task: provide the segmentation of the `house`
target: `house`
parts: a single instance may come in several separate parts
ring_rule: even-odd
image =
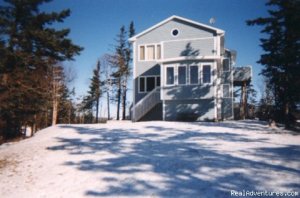
[[[224,41],[225,31],[220,29],[177,16],[172,16],[129,39],[132,43],[133,49],[133,104],[131,110],[131,117],[132,121],[150,120],[161,120],[172,121],[177,120],[192,121],[233,119],[233,68],[236,52],[229,50],[224,47]]]

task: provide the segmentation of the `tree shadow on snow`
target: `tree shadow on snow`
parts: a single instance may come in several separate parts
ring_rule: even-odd
[[[118,155],[118,157],[96,160],[66,161],[65,165],[74,167],[81,171],[98,172],[105,172],[112,173],[116,175],[126,175],[123,180],[116,176],[106,177],[99,180],[99,184],[105,182],[110,186],[106,190],[97,189],[90,189],[85,192],[85,196],[148,196],[173,197],[230,197],[230,190],[276,190],[274,189],[265,189],[265,181],[269,180],[270,178],[266,171],[284,172],[300,178],[300,170],[284,165],[274,165],[265,161],[251,160],[235,156],[215,150],[214,147],[194,143],[187,141],[191,138],[197,138],[209,140],[216,140],[219,138],[226,141],[238,142],[253,142],[255,141],[244,136],[232,133],[213,133],[175,129],[171,127],[166,128],[154,126],[147,126],[157,133],[137,133],[136,129],[112,129],[106,128],[90,129],[83,126],[74,126],[59,126],[63,128],[70,128],[75,129],[77,133],[91,135],[91,139],[58,138],[59,145],[47,148],[54,151],[61,150],[65,150],[73,155],[92,154],[101,151],[106,151]],[[287,164],[289,160],[298,161],[300,146],[286,146],[282,149],[262,148],[256,152],[267,157],[275,157],[278,159],[285,160]],[[299,184],[286,182],[286,186],[299,191]],[[173,131],[174,135],[164,138],[160,138],[160,133],[165,133]],[[129,140],[139,140],[132,143],[130,151],[126,149]],[[147,178],[135,176],[143,173],[150,176]],[[162,179],[151,178],[152,175],[159,175]],[[293,153],[291,158],[286,157],[291,150]],[[261,142],[268,141],[265,139],[256,139]]]

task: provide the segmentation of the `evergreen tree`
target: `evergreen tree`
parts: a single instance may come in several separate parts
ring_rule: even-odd
[[[246,86],[246,93],[247,103],[250,104],[255,105],[257,102],[257,92],[254,87],[252,83],[250,83],[250,84]],[[234,92],[234,96],[237,102],[238,99],[239,100],[241,101],[242,100],[241,97],[241,88],[239,87],[237,88],[236,88]]]
[[[72,114],[74,114],[74,108],[72,102],[71,96],[75,94],[75,90],[69,90],[67,83],[67,78],[65,74],[65,69],[61,66],[57,65],[59,66],[53,66],[52,76],[50,89],[48,90],[51,90],[51,99],[52,121],[52,125],[56,125],[58,123],[71,123],[72,119]]]
[[[52,90],[52,125],[56,125],[57,123],[58,114],[60,101],[62,98],[64,94],[65,90],[65,82],[64,71],[62,66],[53,66],[52,69],[52,77],[51,81],[50,90]]]
[[[74,89],[70,91],[68,87],[65,84],[62,88],[62,93],[60,101],[59,100],[58,116],[57,121],[58,119],[58,123],[66,123],[71,124],[69,123],[74,123],[75,117],[75,108],[71,98],[71,96],[75,94],[75,90]]]
[[[267,34],[269,37],[260,39],[262,47],[266,54],[262,54],[258,62],[265,66],[261,73],[268,78],[269,82],[273,88],[273,94],[275,98],[275,106],[277,114],[277,120],[281,120],[283,117],[286,128],[290,127],[292,123],[291,111],[295,105],[295,103],[300,101],[300,88],[299,90],[300,82],[300,64],[299,66],[300,58],[300,29],[298,25],[300,20],[300,1],[294,0],[270,0],[266,5],[270,7],[268,11],[270,16],[247,21],[247,25],[259,25],[264,27],[261,32]]]
[[[257,103],[257,92],[254,87],[252,83],[246,86],[246,99],[247,105],[246,103],[247,108],[245,113],[246,113],[245,117],[249,117],[249,108],[254,108],[254,107]],[[240,102],[240,106],[242,106],[242,96],[241,91],[242,93],[242,88],[238,87],[240,88],[235,88],[234,95],[235,99]]]
[[[91,83],[90,95],[93,96],[94,101],[95,99],[96,111],[96,123],[98,123],[99,109],[99,103],[102,92],[101,94],[101,87],[100,89],[102,82],[101,84],[100,77],[100,61],[98,60],[96,68],[93,72],[92,85]]]
[[[116,71],[112,73],[112,77],[114,77],[117,81],[116,80],[117,90],[117,96],[116,94],[117,102],[117,120],[121,119],[120,118],[120,107],[121,103],[122,83],[122,79],[126,70],[126,31],[124,26],[123,25],[120,29],[120,33],[117,36],[117,40],[116,38],[117,44],[117,45],[115,49],[115,53],[113,56],[113,64],[116,68]]]
[[[131,70],[130,65],[130,64],[132,60],[132,55],[131,44],[128,39],[134,36],[135,32],[134,25],[133,21],[132,21],[129,26],[129,32],[127,42],[127,46],[125,56],[125,65],[123,75],[124,75],[123,92],[122,100],[123,106],[122,104],[123,109],[122,118],[124,121],[126,117],[126,112],[127,94],[127,87],[128,79],[130,75]]]
[[[246,89],[246,93],[247,103],[253,105],[257,104],[257,92],[254,87],[252,83],[248,85]]]
[[[70,10],[64,10],[60,12],[54,12],[48,13],[39,11],[41,4],[50,2],[50,0],[5,0],[5,4],[0,7],[0,51],[1,55],[0,64],[0,79],[2,88],[0,92],[0,118],[4,124],[1,128],[0,132],[5,133],[6,137],[10,137],[20,135],[22,126],[29,124],[35,129],[40,127],[36,126],[38,117],[45,111],[45,105],[49,99],[48,88],[49,72],[54,62],[67,60],[71,60],[73,56],[78,55],[82,48],[74,44],[67,37],[70,31],[69,29],[56,30],[50,26],[56,22],[63,22],[65,18],[70,15]]]
[[[111,57],[111,58],[110,62],[113,67],[115,67],[115,72],[112,73],[112,77],[116,79],[117,93],[116,97],[117,99],[117,120],[121,119],[120,118],[120,113],[121,101],[122,103],[122,119],[124,120],[126,116],[127,93],[127,84],[131,73],[130,64],[132,60],[132,57],[131,44],[128,40],[128,38],[132,37],[135,33],[134,27],[134,23],[132,22],[131,21],[129,28],[129,33],[128,33],[123,25],[120,29],[120,33],[117,36],[116,43],[117,41],[117,45],[115,48],[115,52]]]
[[[100,80],[100,61],[98,61],[96,67],[93,71],[93,75],[89,89],[88,94],[85,98],[84,101],[84,109],[88,109],[92,111],[93,107],[95,107],[96,111],[96,123],[98,123],[99,106],[100,98],[102,94],[101,88],[102,84],[102,83]]]
[[[258,117],[260,120],[264,120],[272,122],[274,119],[274,107],[275,99],[273,93],[273,89],[272,85],[268,82],[268,79],[265,79],[264,82],[265,84],[261,99],[260,100],[259,102]]]
[[[104,86],[102,91],[106,93],[107,105],[107,120],[110,120],[110,104],[111,100],[110,97],[110,93],[112,90],[113,79],[111,77],[111,72],[110,57],[112,57],[108,54],[104,54],[101,58],[101,64],[103,68],[103,71],[106,71],[103,74],[103,84]]]

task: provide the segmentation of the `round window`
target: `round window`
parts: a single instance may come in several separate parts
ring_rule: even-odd
[[[173,36],[177,36],[179,33],[178,29],[174,29],[173,28],[172,33]]]

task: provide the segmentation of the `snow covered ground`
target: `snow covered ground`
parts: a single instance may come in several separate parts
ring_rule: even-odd
[[[45,129],[39,132],[32,138],[16,143],[0,145],[0,197],[162,197],[230,197],[231,190],[263,190],[280,192],[300,191],[300,136],[280,129],[270,129],[265,124],[255,121],[231,121],[219,123],[150,122],[140,122],[136,123],[112,121],[106,124],[84,125],[61,125]]]

